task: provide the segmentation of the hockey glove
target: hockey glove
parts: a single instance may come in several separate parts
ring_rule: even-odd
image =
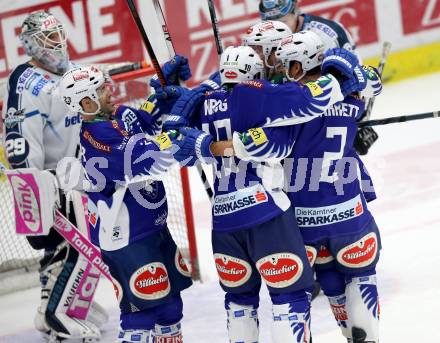
[[[326,53],[322,65],[322,73],[330,73],[337,78],[342,77],[350,78],[353,73],[355,67],[359,65],[359,60],[355,54],[345,49],[339,48],[335,48],[333,49],[329,49]]]
[[[163,65],[162,70],[166,81],[166,85],[178,85],[179,78],[184,81],[189,79],[192,75],[189,64],[188,59],[183,56],[177,55]],[[162,87],[156,74],[150,79],[150,86],[157,90],[157,89]]]
[[[213,156],[210,150],[210,146],[213,141],[213,137],[210,135],[200,130],[192,128],[184,127],[179,130],[179,136],[172,139],[173,145],[178,146],[173,152],[174,158],[183,166],[194,166],[199,161],[203,163],[211,163],[213,159]]]
[[[191,91],[186,88],[178,86],[166,86],[162,88],[158,88],[154,94],[155,99],[157,99],[157,105],[161,112],[162,113],[170,113],[177,100],[183,95]]]
[[[176,102],[170,112],[169,120],[165,120],[163,130],[167,131],[173,129],[179,129],[180,127],[187,126],[190,121],[195,113],[199,110],[204,101],[206,92],[217,89],[220,87],[215,81],[211,80],[206,80],[199,86],[189,91],[184,93]]]
[[[344,97],[355,92],[359,92],[365,89],[366,85],[366,73],[359,64],[359,60],[355,54],[345,49],[337,48],[327,50],[322,66],[322,72],[331,74],[337,78],[341,86],[341,90]]]
[[[378,72],[374,67],[367,65],[362,66],[362,67],[365,72],[367,80],[367,83],[366,87],[361,93],[362,96],[368,98],[376,97],[377,96],[381,93],[382,89],[382,82]]]
[[[188,126],[189,122],[185,117],[178,115],[165,115],[164,118],[162,129],[165,132],[172,130],[177,130],[183,127]]]
[[[354,147],[358,154],[361,155],[366,155],[371,146],[376,142],[378,138],[378,134],[375,132],[373,128],[369,127],[363,127],[358,129],[355,139],[354,143]]]
[[[353,73],[351,77],[344,80],[340,81],[341,91],[344,97],[345,97],[353,93],[360,92],[364,90],[367,84],[366,77],[366,75],[364,69],[359,65],[354,68]]]

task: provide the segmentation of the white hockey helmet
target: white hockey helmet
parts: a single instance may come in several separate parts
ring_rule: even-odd
[[[230,83],[238,83],[249,80],[258,79],[264,79],[265,75],[263,62],[257,53],[249,46],[239,46],[235,47],[229,47],[222,53],[220,61],[220,66],[219,68],[222,85]]]
[[[94,115],[99,113],[101,109],[98,92],[96,91],[105,83],[105,77],[102,71],[93,66],[87,66],[73,69],[64,74],[59,84],[60,92],[64,102],[72,112],[80,112],[89,115]],[[98,105],[97,110],[93,113],[85,113],[81,105],[81,101],[87,97],[88,97]]]
[[[300,32],[293,34],[282,41],[278,47],[276,53],[276,57],[282,64],[285,69],[286,77],[291,81],[297,81],[304,77],[307,72],[321,65],[324,57],[324,45],[320,37],[316,33],[309,31],[300,31]],[[301,65],[304,73],[297,79],[290,77],[289,72],[290,66],[292,61],[298,61]]]
[[[279,21],[263,21],[254,25],[249,28],[246,34],[243,38],[243,45],[252,46],[261,46],[264,56],[264,61],[265,65],[269,67],[274,67],[268,64],[268,59],[273,49],[276,49],[280,42],[285,38],[291,35],[292,33],[291,29],[285,24]]]
[[[65,30],[61,22],[48,12],[42,11],[38,11],[32,13],[27,16],[22,25],[19,37],[24,47],[26,54],[38,61],[48,70],[56,74],[62,75],[66,72],[69,66],[69,56],[67,48],[67,38]]]

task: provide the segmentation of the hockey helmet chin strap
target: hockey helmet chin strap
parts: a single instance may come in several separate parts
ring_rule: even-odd
[[[285,74],[287,79],[292,82],[296,82],[300,81],[306,74],[306,71],[303,70],[302,74],[298,77],[296,78],[292,77],[289,75],[289,71],[286,71]]]

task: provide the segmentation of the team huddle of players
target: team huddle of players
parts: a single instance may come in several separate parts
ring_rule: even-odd
[[[187,80],[192,76],[187,59],[178,55],[162,67],[168,84],[163,87],[155,76],[150,85],[156,90],[139,109],[113,104],[111,84],[99,68],[74,66],[63,57],[66,50],[62,25],[50,14],[39,12],[25,22],[21,37],[32,60],[16,69],[10,77],[7,102],[10,122],[7,126],[8,158],[16,168],[35,166],[41,169],[53,168],[62,157],[73,156],[72,143],[79,137],[84,176],[91,186],[83,190],[88,194],[90,211],[98,214],[91,231],[91,242],[99,247],[113,277],[121,311],[118,342],[182,342],[183,303],[180,292],[192,285],[188,269],[168,230],[166,194],[161,180],[172,165],[192,166],[201,163],[212,166],[214,177],[212,208],[212,247],[220,284],[224,292],[229,342],[259,342],[258,306],[261,283],[266,283],[272,302],[272,339],[274,343],[311,342],[311,296],[316,278],[328,300],[338,325],[349,343],[379,342],[379,306],[375,270],[381,246],[379,231],[367,205],[375,196],[368,174],[353,144],[359,137],[357,124],[365,115],[365,98],[377,96],[382,90],[380,78],[374,68],[361,65],[348,34],[339,24],[319,17],[300,14],[296,1],[261,1],[260,8],[263,21],[251,27],[243,37],[243,45],[226,49],[221,57],[218,71],[194,89],[181,88],[175,80]],[[107,319],[104,310],[94,303],[85,321],[66,315],[62,298],[69,293],[70,279],[77,277],[81,259],[66,245],[60,249],[61,240],[52,231],[49,236],[30,240],[35,249],[44,248],[46,261],[42,260],[42,301],[37,318],[37,328],[54,341],[61,338],[99,338],[99,326]],[[69,144],[55,156],[49,149],[37,149],[45,142],[56,142],[60,134]],[[72,123],[78,112],[82,116],[77,125],[57,127],[57,123]],[[41,44],[36,40],[37,34],[25,31],[34,30],[45,36]],[[56,111],[64,114],[56,120],[49,116]],[[21,111],[25,118],[20,122],[15,115]],[[72,118],[65,116],[67,107]]]

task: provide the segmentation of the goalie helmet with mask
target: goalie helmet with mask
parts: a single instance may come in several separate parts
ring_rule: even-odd
[[[264,63],[267,68],[266,72],[271,79],[274,75],[276,65],[273,59],[273,53],[281,41],[292,34],[291,29],[284,23],[277,21],[263,21],[250,27],[243,38],[243,45],[250,46],[259,54]]]
[[[239,46],[237,47],[229,47],[222,53],[220,61],[220,76],[222,85],[234,84],[255,79],[265,79],[265,74],[264,65],[258,54],[249,46]]]
[[[19,37],[24,47],[26,54],[41,64],[43,68],[56,74],[61,75],[66,72],[69,66],[69,56],[67,48],[67,38],[65,29],[60,21],[48,12],[42,11],[38,11],[32,13],[24,20]]]
[[[316,33],[309,31],[300,31],[283,40],[278,47],[275,56],[283,65],[287,79],[291,81],[299,81],[310,71],[321,66],[324,56],[324,45],[321,39]],[[298,62],[301,66],[302,72],[299,76],[295,77],[291,75],[291,67],[294,62]]]
[[[290,13],[297,13],[297,0],[262,0],[259,5],[259,9],[261,17],[265,20],[277,20],[282,17]]]
[[[84,116],[105,116],[111,114],[115,108],[115,104],[111,101],[112,91],[111,83],[101,70],[93,66],[87,66],[73,69],[63,75],[59,85],[61,94],[64,102],[71,111],[76,113],[79,112]]]

